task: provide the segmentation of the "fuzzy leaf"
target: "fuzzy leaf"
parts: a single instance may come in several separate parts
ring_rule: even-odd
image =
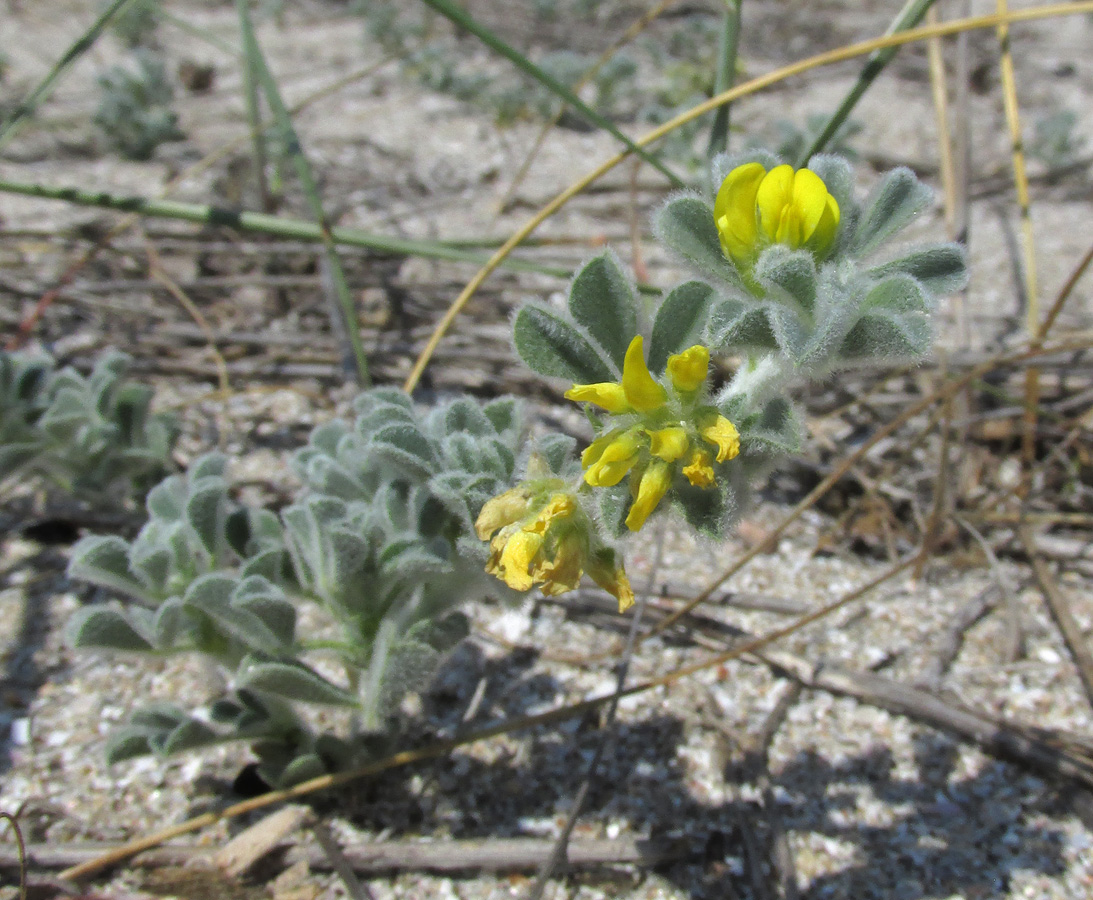
[[[248,647],[270,655],[278,655],[284,651],[284,645],[277,634],[256,614],[244,606],[234,603],[234,594],[239,585],[234,577],[216,573],[212,573],[200,577],[193,582],[184,597],[184,604],[205,614],[226,633]]]
[[[146,504],[149,515],[153,518],[174,521],[180,520],[184,512],[186,496],[185,477],[176,475],[165,479],[153,488],[147,495]]]
[[[966,254],[960,244],[948,243],[917,250],[870,270],[868,274],[873,277],[880,278],[897,273],[905,273],[919,280],[930,293],[936,296],[943,296],[964,286],[967,281]]]
[[[609,357],[621,371],[627,349],[631,340],[637,333],[637,309],[632,288],[614,255],[608,251],[588,262],[576,275],[570,288],[568,305],[571,315],[606,352]]]
[[[68,572],[69,577],[86,581],[101,587],[112,589],[136,598],[145,598],[145,589],[131,573],[128,560],[129,545],[118,536],[89,536],[82,539],[74,546]]]
[[[223,738],[206,724],[191,718],[174,729],[167,737],[159,751],[162,755],[167,755],[201,748],[220,742]]]
[[[143,756],[150,755],[154,752],[149,740],[149,732],[145,729],[126,726],[115,730],[108,736],[105,749],[105,756],[108,766]]]
[[[185,512],[186,520],[193,534],[210,558],[216,558],[223,548],[225,527],[228,510],[227,504],[226,487],[219,478],[208,478],[194,488],[187,502]]]
[[[755,272],[756,278],[768,288],[768,299],[772,301],[790,302],[807,315],[811,313],[815,307],[817,292],[817,274],[813,255],[807,251],[791,251],[780,245],[775,245],[761,255],[757,263]]]
[[[189,630],[191,622],[185,611],[182,597],[172,597],[162,603],[156,613],[153,629],[154,640],[157,647],[163,649],[172,649],[177,647],[184,630]]]
[[[68,631],[70,644],[75,649],[97,649],[121,652],[147,652],[154,649],[151,643],[133,627],[123,613],[113,609],[97,607],[84,608],[77,611],[71,619]]]
[[[712,206],[704,200],[694,196],[682,195],[669,200],[654,217],[654,230],[662,243],[696,268],[701,274],[739,286],[741,282],[739,274],[723,252],[714,219]]]
[[[892,362],[918,358],[929,350],[933,337],[929,318],[925,315],[894,315],[878,309],[874,314],[867,314],[859,319],[844,340],[840,348],[840,356],[846,360],[881,359]]]
[[[415,426],[404,424],[388,425],[373,434],[373,446],[386,458],[420,475],[429,475],[435,468],[436,462],[430,443]]]
[[[757,420],[753,422],[741,436],[742,450],[764,454],[788,455],[799,451],[801,444],[801,427],[799,417],[790,403],[782,398],[775,398],[766,404]]]
[[[703,489],[692,486],[684,479],[677,479],[672,495],[690,526],[700,533],[712,537],[722,537],[726,515],[726,499],[723,487],[719,485],[712,488]]]
[[[901,167],[888,172],[870,194],[864,205],[864,212],[859,220],[848,250],[856,256],[868,255],[903,228],[919,213],[928,206],[932,198],[932,191],[917,179],[909,168]]]
[[[516,398],[505,396],[490,401],[484,406],[483,411],[492,424],[497,434],[502,434],[518,429],[520,408]]]
[[[576,441],[572,436],[556,433],[550,433],[536,439],[535,450],[546,462],[551,472],[561,476],[575,459]]]
[[[665,370],[669,356],[678,353],[703,340],[706,323],[715,293],[714,289],[705,283],[697,281],[688,281],[672,289],[660,304],[653,324],[648,357],[648,366],[651,372],[659,373]]]
[[[709,342],[711,349],[723,351],[746,349],[774,350],[778,348],[778,342],[767,309],[763,307],[748,305],[738,299],[725,300],[713,309],[708,325]]]
[[[496,433],[492,423],[478,404],[468,398],[459,398],[448,405],[443,414],[444,420],[444,431],[448,434],[464,433],[477,437],[491,437]]]
[[[521,358],[532,370],[541,375],[566,379],[575,383],[596,383],[614,380],[616,376],[589,342],[576,327],[559,314],[545,307],[529,304],[519,310],[514,323],[514,340],[517,351]]]
[[[323,678],[316,673],[300,665],[276,662],[255,663],[245,668],[237,680],[237,687],[276,695],[292,700],[320,705],[355,706],[358,702],[353,695]]]
[[[321,757],[315,753],[307,753],[297,757],[284,767],[276,781],[276,786],[280,789],[285,789],[323,775],[327,773],[327,769]]]

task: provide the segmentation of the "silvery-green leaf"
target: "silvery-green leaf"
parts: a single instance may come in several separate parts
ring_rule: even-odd
[[[928,314],[932,312],[935,305],[918,280],[908,275],[896,274],[882,280],[870,288],[861,306],[861,312],[885,311],[895,314],[915,313]]]
[[[152,731],[158,731],[169,732],[190,718],[188,714],[175,704],[166,702],[150,703],[136,710],[131,716],[130,723],[133,727],[143,728]]]
[[[237,687],[276,695],[292,700],[319,705],[356,706],[358,700],[351,694],[302,665],[277,662],[262,662],[245,668],[237,679]]]
[[[150,516],[169,521],[176,521],[182,518],[184,511],[187,492],[185,478],[177,475],[168,477],[150,491],[146,500],[146,506]]]
[[[272,548],[260,552],[244,560],[240,569],[240,576],[244,578],[252,576],[261,576],[276,584],[280,584],[285,581],[286,569],[286,552],[281,548]]]
[[[149,732],[144,729],[127,726],[115,730],[108,736],[105,748],[105,756],[108,766],[142,756],[150,755],[154,752],[149,740]]]
[[[670,199],[654,217],[654,231],[662,243],[692,265],[704,276],[736,286],[742,285],[739,274],[722,249],[714,219],[712,206],[705,200],[693,195],[681,195]]]
[[[484,413],[493,425],[496,433],[501,434],[518,430],[520,406],[514,397],[503,396],[489,401],[483,408]]]
[[[294,642],[297,612],[295,607],[273,583],[263,577],[254,575],[242,579],[234,593],[232,600],[233,605],[243,608],[257,616],[284,647],[288,647]]]
[[[276,785],[279,789],[285,789],[327,774],[327,769],[320,756],[315,753],[308,753],[298,756],[283,768],[277,780]]]
[[[483,409],[475,402],[468,398],[459,398],[449,404],[444,410],[444,429],[446,433],[451,434],[462,432],[479,437],[491,437],[496,433],[493,425]]]
[[[765,405],[758,419],[741,434],[741,447],[743,452],[752,453],[771,453],[786,455],[798,452],[801,445],[801,422],[793,406],[783,398],[775,398]]]
[[[732,350],[773,350],[778,348],[778,341],[767,308],[751,305],[735,299],[731,299],[722,302],[713,308],[707,328],[711,349],[726,352]]]
[[[204,613],[225,633],[249,648],[271,655],[279,655],[284,649],[284,645],[277,634],[256,614],[243,606],[233,603],[233,595],[238,585],[236,578],[218,573],[211,573],[200,577],[193,582],[183,598],[186,606]]]
[[[724,485],[719,483],[709,488],[698,488],[691,485],[684,479],[677,479],[673,486],[672,496],[690,526],[701,533],[713,537],[721,537],[727,516],[726,504],[727,500]]]
[[[192,626],[191,621],[185,611],[184,605],[181,597],[171,597],[162,603],[156,612],[153,633],[156,646],[161,649],[175,649],[179,644],[184,632],[188,632]]]
[[[789,303],[806,315],[810,315],[815,308],[817,292],[817,276],[814,258],[810,252],[802,250],[792,251],[781,245],[774,245],[760,255],[755,268],[755,277],[767,290],[767,299],[772,302]]]
[[[534,304],[527,304],[517,314],[514,324],[514,340],[517,351],[523,361],[535,372],[546,377],[564,378],[575,383],[596,383],[614,380],[616,375],[577,327],[552,309]]]
[[[115,590],[139,599],[147,599],[145,588],[130,572],[128,559],[129,545],[118,536],[89,536],[82,539],[74,546],[67,573],[70,578],[87,581],[98,586]]]
[[[663,300],[657,312],[653,324],[647,363],[651,372],[659,373],[665,370],[669,356],[678,353],[703,340],[709,311],[715,296],[715,290],[704,282],[688,281],[672,289]]]
[[[840,348],[840,355],[844,360],[876,359],[897,362],[920,357],[929,350],[933,337],[929,317],[921,314],[891,314],[883,310],[877,310],[873,313],[862,316],[846,336]]]
[[[863,205],[863,211],[849,246],[849,251],[856,256],[866,256],[904,227],[930,203],[932,196],[930,189],[920,182],[909,168],[901,167],[888,172],[870,194]]]
[[[193,534],[210,558],[216,558],[223,549],[224,541],[224,532],[228,509],[225,485],[219,478],[202,480],[192,491],[186,505],[186,520]]]
[[[163,755],[168,755],[187,751],[209,746],[222,740],[221,736],[207,725],[195,719],[189,719],[169,733],[160,750]]]
[[[115,609],[99,607],[84,607],[76,612],[71,618],[68,628],[69,642],[74,649],[97,649],[121,652],[148,652],[154,649],[151,643],[132,626],[124,614]]]
[[[218,453],[210,453],[201,456],[192,463],[187,473],[188,477],[192,483],[204,478],[223,478],[225,474],[227,465],[227,457]]]
[[[436,465],[436,460],[429,442],[416,427],[404,424],[388,425],[373,434],[373,446],[386,458],[408,469],[407,474],[413,473],[419,476],[431,474]]]
[[[840,212],[839,232],[833,252],[838,252],[853,233],[858,216],[857,207],[853,199],[854,182],[852,169],[846,159],[840,156],[829,154],[818,154],[809,161],[808,168],[822,179],[825,186],[838,205]]]
[[[637,334],[637,309],[632,288],[613,253],[605,252],[586,263],[576,275],[570,288],[568,303],[570,314],[603,349],[621,372],[626,351],[632,338]]]
[[[573,437],[555,432],[537,438],[535,442],[535,450],[546,462],[551,472],[561,475],[571,467],[575,458],[576,446],[576,441]]]
[[[412,401],[408,394],[400,389],[392,387],[376,387],[363,392],[354,399],[353,404],[354,411],[358,414],[363,414],[373,407],[378,404],[389,404],[402,406],[407,410],[412,411],[413,406]]]
[[[598,518],[608,537],[617,538],[630,534],[625,522],[632,499],[625,479],[621,484],[612,487],[599,489],[594,493],[597,504]]]
[[[949,243],[927,247],[910,252],[899,258],[871,269],[867,274],[878,279],[896,273],[905,273],[919,280],[928,291],[936,296],[943,296],[963,287],[967,281],[966,253],[959,244]]]

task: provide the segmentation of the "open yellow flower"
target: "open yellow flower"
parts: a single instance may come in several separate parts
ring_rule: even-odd
[[[702,345],[695,345],[680,353],[670,356],[667,362],[667,371],[673,385],[677,391],[688,393],[694,392],[704,383],[708,373],[710,355],[708,348]]]
[[[608,487],[618,484],[622,479],[639,460],[642,447],[641,433],[639,428],[633,428],[629,430],[610,432],[593,442],[582,456],[582,463],[585,467],[584,479],[590,485],[596,487]]]
[[[820,177],[808,169],[794,170],[790,165],[780,165],[769,171],[759,163],[747,163],[731,171],[721,186],[715,199],[714,218],[724,253],[745,271],[752,267],[764,246],[776,243],[795,249],[805,248],[819,259],[824,258],[834,244],[840,220],[839,206]]]
[[[728,419],[716,413],[709,413],[699,421],[699,433],[703,439],[717,447],[716,461],[720,463],[738,456],[740,447],[738,430]]]
[[[687,464],[682,468],[682,473],[688,480],[693,487],[708,488],[714,486],[716,477],[712,465],[712,459],[710,453],[703,449],[697,448],[692,452]]]
[[[640,335],[633,338],[625,355],[621,383],[607,382],[580,385],[576,384],[564,394],[566,398],[578,402],[590,402],[613,414],[619,414],[627,411],[648,412],[663,406],[667,399],[667,392],[651,375],[644,360],[643,339]]]

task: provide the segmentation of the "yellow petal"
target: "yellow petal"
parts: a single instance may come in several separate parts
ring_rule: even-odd
[[[584,479],[590,485],[596,487],[608,487],[617,484],[636,463],[641,444],[638,437],[638,430],[630,430],[614,438],[606,445],[596,461],[586,469]]]
[[[709,360],[709,351],[704,345],[694,345],[681,353],[670,356],[667,363],[667,371],[676,390],[683,392],[694,392],[705,380],[708,372]]]
[[[682,473],[688,480],[693,487],[708,488],[715,484],[715,473],[711,465],[712,459],[709,453],[702,449],[695,449],[691,455],[688,464],[682,469]]]
[[[597,556],[591,562],[589,568],[589,574],[595,583],[608,592],[618,600],[620,613],[624,612],[635,603],[634,593],[623,567],[614,565],[614,554],[610,553],[605,556]]]
[[[543,536],[520,529],[508,539],[501,554],[496,574],[511,587],[519,591],[529,591],[535,582],[528,571],[535,556],[539,551],[543,542]]]
[[[785,234],[791,224],[786,213],[791,208],[793,196],[794,174],[791,166],[784,164],[771,170],[762,180],[757,190],[756,201],[759,213],[759,227],[769,242],[787,243],[778,235]]]
[[[718,415],[713,420],[699,427],[699,433],[705,440],[717,446],[716,461],[720,463],[737,456],[739,452],[739,434],[734,425],[725,417]]]
[[[827,201],[830,196],[824,183],[820,177],[808,169],[801,169],[795,173],[793,183],[793,194],[792,203],[800,224],[799,246],[803,245],[812,238],[827,208]]]
[[[587,384],[582,385],[576,384],[564,394],[565,398],[577,402],[590,402],[613,414],[619,414],[629,409],[629,404],[622,384],[611,382]]]
[[[670,463],[680,459],[686,452],[689,444],[685,429],[678,426],[671,426],[659,430],[648,432],[650,439],[650,454]]]
[[[570,534],[558,541],[552,558],[544,561],[531,572],[536,582],[541,582],[541,589],[546,596],[555,596],[576,589],[581,579],[584,558],[583,543],[578,535]]]
[[[643,349],[643,339],[640,335],[633,338],[625,355],[622,381],[625,397],[631,407],[640,412],[649,412],[662,406],[668,398],[665,389],[653,379],[644,360]]]
[[[552,496],[530,524],[524,526],[524,530],[533,532],[541,535],[545,534],[554,523],[570,517],[577,509],[576,499],[569,493],[557,493]]]
[[[831,249],[837,235],[840,218],[840,213],[837,201],[829,193],[826,198],[824,211],[812,235],[808,241],[807,246],[818,258],[823,259]]]
[[[524,517],[527,512],[529,493],[525,486],[521,485],[492,498],[484,504],[475,523],[475,530],[480,540],[487,540],[495,531]]]
[[[582,453],[581,458],[582,468],[586,468],[598,461],[607,447],[621,435],[622,429],[615,429],[605,433],[594,440],[585,449]]]
[[[625,523],[631,531],[638,531],[666,493],[671,483],[671,467],[664,462],[654,461],[647,468],[640,481],[637,497],[632,504]]]
[[[760,164],[754,162],[739,166],[730,172],[722,184],[715,199],[714,214],[715,223],[724,252],[738,264],[750,264],[757,252],[757,236],[756,195],[767,170]]]

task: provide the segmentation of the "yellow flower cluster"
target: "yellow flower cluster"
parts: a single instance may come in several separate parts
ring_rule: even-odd
[[[738,166],[726,177],[717,194],[714,209],[714,219],[724,252],[745,274],[750,270],[764,246],[777,243],[795,249],[806,248],[818,259],[824,258],[834,243],[840,219],[839,206],[820,177],[808,169],[794,170],[790,165],[779,165],[768,172],[761,163],[754,162]]]
[[[715,485],[716,475],[713,465],[733,458],[739,453],[739,436],[733,424],[713,408],[702,404],[701,389],[707,377],[710,351],[700,344],[670,357],[666,365],[671,391],[652,377],[645,362],[642,336],[634,337],[625,356],[621,382],[576,385],[564,394],[567,399],[595,404],[615,416],[626,417],[625,423],[610,429],[594,440],[581,455],[585,482],[596,488],[616,485],[629,474],[633,501],[625,522],[631,531],[639,530],[669,489],[677,469],[691,484],[704,489]]]
[[[480,540],[490,540],[490,557],[485,570],[516,590],[527,591],[537,584],[548,597],[576,589],[584,572],[618,600],[621,613],[634,603],[634,595],[624,569],[616,561],[614,552],[596,543],[591,525],[574,495],[566,491],[561,479],[540,478],[527,481],[487,501],[474,524]]]

